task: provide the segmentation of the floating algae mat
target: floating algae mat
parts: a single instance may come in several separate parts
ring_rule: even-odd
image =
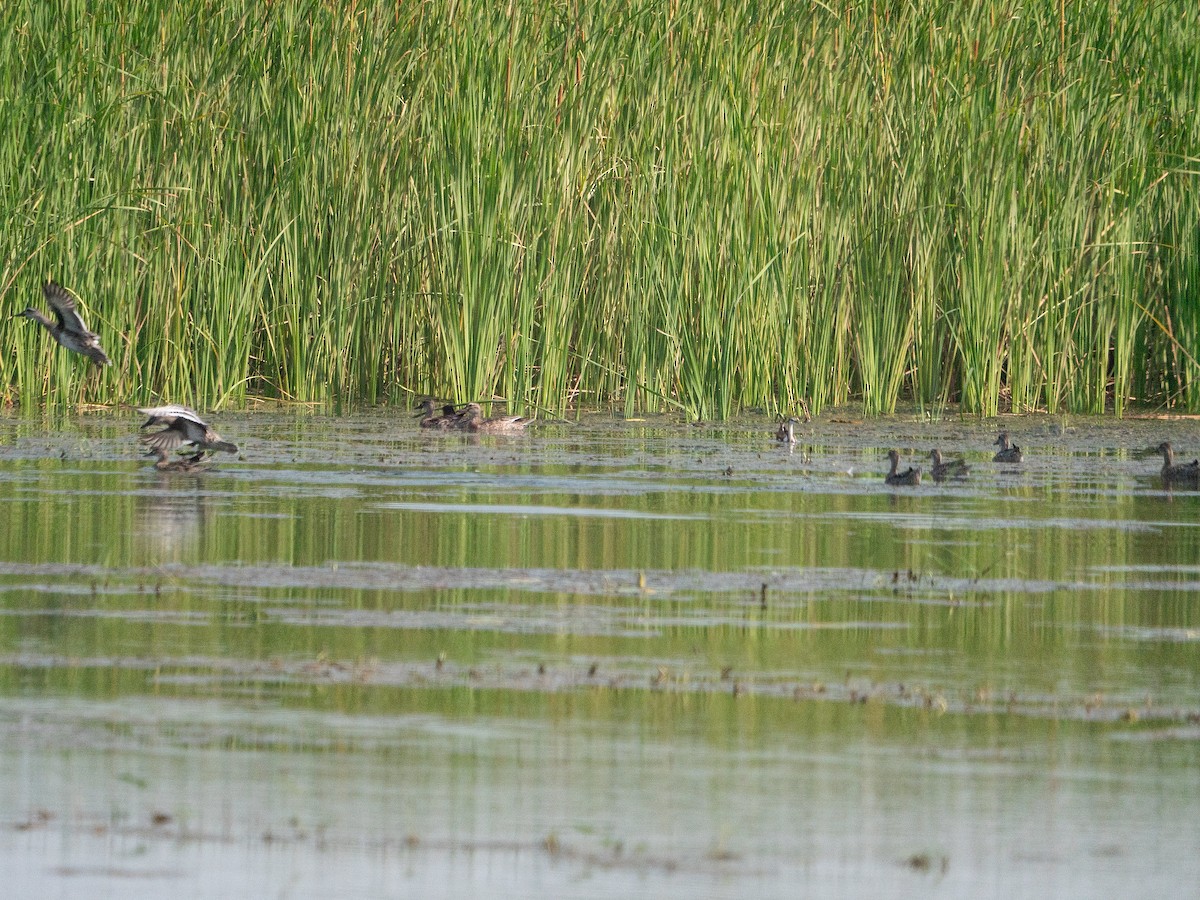
[[[1019,467],[993,464],[996,423],[824,420],[799,426],[794,448],[778,446],[762,418],[712,428],[594,418],[510,437],[422,433],[408,417],[303,418],[277,414],[221,415],[221,431],[242,449],[200,474],[162,474],[136,453],[134,419],[89,415],[62,426],[0,419],[0,863],[13,896],[546,896],[563,897],[1182,896],[1200,880],[1194,833],[1200,805],[1200,492],[1160,485],[1160,459],[1136,454],[1168,437],[1187,460],[1200,448],[1200,426],[1188,422],[1009,419],[1003,424],[1027,455]],[[967,478],[886,488],[887,449],[925,468],[933,446],[970,464]]]

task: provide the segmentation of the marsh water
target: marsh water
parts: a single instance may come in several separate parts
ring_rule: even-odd
[[[86,414],[59,422],[0,418],[0,858],[7,896],[852,897],[1187,896],[1200,877],[1200,492],[1162,488],[1156,460],[1133,452],[1170,437],[1182,451],[1200,449],[1200,424],[1184,421],[1013,419],[1003,422],[1029,456],[1019,467],[991,463],[997,422],[821,419],[800,428],[794,451],[776,445],[765,416],[714,427],[596,417],[541,424],[523,437],[423,434],[406,415],[309,416],[274,412],[217,416],[216,426],[242,450],[201,475],[163,475],[138,456],[134,415]],[[931,446],[968,459],[967,478],[908,489],[883,485],[888,447],[921,466]]]

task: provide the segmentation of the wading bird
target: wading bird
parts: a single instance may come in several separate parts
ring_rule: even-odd
[[[168,452],[186,444],[192,444],[196,450],[196,454],[188,459],[192,463],[199,463],[204,457],[205,452],[220,451],[235,453],[239,450],[235,444],[225,441],[190,408],[175,405],[137,410],[149,417],[141,429],[160,424],[167,426],[161,430],[142,436],[140,441],[160,456],[156,467],[163,468]]]
[[[921,484],[921,470],[910,467],[903,472],[898,472],[899,456],[897,451],[893,449],[888,451],[888,457],[890,461],[890,471],[885,477],[885,483],[890,486],[915,486]]]
[[[1001,432],[993,445],[1001,448],[993,457],[994,462],[1020,463],[1023,459],[1023,453],[1019,447],[1010,443],[1010,438],[1008,432]]]
[[[1164,441],[1155,448],[1152,448],[1146,452],[1161,454],[1164,460],[1161,472],[1161,477],[1164,483],[1200,483],[1200,460],[1194,460],[1189,463],[1174,463],[1172,446],[1170,442]]]
[[[935,448],[930,451],[931,463],[931,474],[936,482],[941,482],[947,478],[964,477],[969,473],[969,468],[963,460],[959,459],[944,461],[940,449]]]
[[[488,418],[484,418],[479,404],[473,402],[467,404],[463,411],[459,414],[457,427],[464,428],[473,432],[496,433],[514,433],[523,431],[532,420],[521,416],[504,416]]]
[[[28,307],[16,316],[28,318],[40,323],[62,347],[88,357],[98,366],[110,365],[110,360],[100,345],[99,336],[88,329],[82,319],[72,296],[54,281],[47,281],[43,286],[43,293],[56,318],[52,320],[35,308]]]

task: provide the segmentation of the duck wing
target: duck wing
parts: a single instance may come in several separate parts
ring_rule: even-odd
[[[43,293],[46,300],[58,319],[60,326],[65,330],[86,337],[95,337],[89,330],[79,314],[78,309],[73,298],[64,288],[52,281],[47,281],[43,287]]]
[[[155,451],[164,456],[184,443],[192,442],[177,429],[173,427],[168,427],[162,430],[145,435],[139,438],[140,442]]]
[[[110,365],[111,361],[100,345],[97,338],[93,335],[79,348],[81,352],[100,366],[105,366]]]
[[[170,426],[178,425],[181,421],[193,423],[206,431],[210,427],[202,420],[196,412],[190,408],[179,405],[167,405],[153,408],[137,408],[137,411],[147,416],[149,420],[140,427],[144,428],[154,424],[162,424]]]

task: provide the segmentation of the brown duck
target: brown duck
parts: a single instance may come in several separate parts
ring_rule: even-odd
[[[1172,446],[1170,442],[1164,441],[1150,451],[1162,455],[1164,461],[1160,474],[1164,483],[1200,483],[1200,460],[1194,460],[1189,463],[1174,463]]]
[[[192,457],[178,457],[174,459],[170,459],[166,451],[159,449],[152,449],[147,452],[147,457],[156,457],[155,468],[161,472],[187,474],[203,472],[210,467],[211,457],[204,457],[202,453]]]
[[[888,457],[890,461],[890,471],[885,477],[885,483],[890,486],[916,486],[921,484],[921,469],[910,467],[903,472],[898,471],[899,461],[899,453],[893,449],[888,451]]]
[[[444,404],[439,412],[436,407],[436,402],[431,398],[427,398],[417,405],[422,411],[419,426],[423,428],[442,430],[447,430],[459,427],[459,414],[455,406],[451,404]]]
[[[776,431],[775,436],[777,441],[786,445],[793,445],[797,443],[797,439],[794,430],[796,425],[800,424],[800,420],[795,417],[790,417],[781,421]]]
[[[944,461],[940,449],[935,448],[930,451],[931,463],[931,475],[937,483],[949,478],[958,478],[965,477],[969,472],[969,468],[963,460],[957,459]]]
[[[1023,459],[1023,453],[1019,446],[1011,444],[1010,440],[1009,433],[1005,431],[999,434],[993,445],[1000,448],[993,458],[993,462],[1020,463]]]
[[[504,416],[488,418],[484,418],[479,404],[473,402],[467,404],[460,414],[458,427],[467,429],[473,432],[492,433],[515,433],[522,432],[532,420],[521,416]]]

